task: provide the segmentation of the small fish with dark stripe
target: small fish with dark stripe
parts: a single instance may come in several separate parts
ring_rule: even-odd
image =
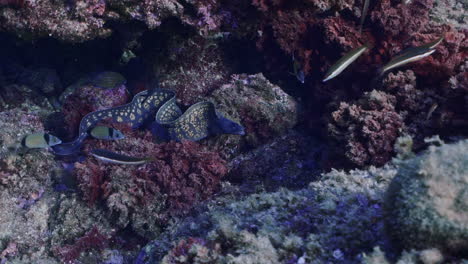
[[[412,47],[407,49],[403,51],[398,55],[392,59],[385,65],[383,67],[381,71],[382,74],[393,69],[407,64],[413,62],[417,61],[429,56],[436,51],[435,47],[441,43],[444,37],[441,37],[436,40],[426,44],[416,47]]]
[[[369,45],[364,45],[354,49],[347,53],[341,58],[330,68],[326,74],[324,80],[323,78],[323,82],[325,82],[337,76],[338,75],[367,50],[369,49]]]
[[[370,0],[364,0],[363,10],[361,15],[360,24],[359,32],[361,32],[363,27],[364,22],[368,11],[369,5]]]
[[[118,140],[123,139],[125,138],[124,134],[120,131],[116,129],[110,127],[104,126],[95,126],[91,131],[90,133],[93,138],[103,140]]]
[[[110,151],[103,149],[93,149],[90,154],[94,156],[94,157],[102,161],[110,163],[128,165],[138,165],[146,163],[151,161],[155,159],[154,158],[148,157],[142,157],[144,158],[129,156]]]
[[[38,133],[30,134],[24,137],[21,142],[21,146],[32,149],[33,148],[48,148],[62,143],[62,141],[58,138],[52,135],[45,133],[39,132],[41,133]]]

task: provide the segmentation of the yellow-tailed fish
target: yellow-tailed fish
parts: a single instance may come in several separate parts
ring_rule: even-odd
[[[119,140],[125,138],[125,137],[122,132],[116,129],[110,127],[102,126],[96,126],[90,131],[91,136],[97,139],[106,140]]]
[[[20,144],[24,147],[31,148],[46,148],[54,146],[62,143],[62,141],[58,138],[52,135],[45,133],[36,133],[25,136],[22,140]]]
[[[326,74],[324,80],[323,78],[323,82],[325,82],[337,76],[361,55],[370,47],[368,45],[364,45],[354,49],[347,53],[341,58],[330,68]]]
[[[361,15],[360,24],[359,32],[363,31],[362,30],[363,25],[365,20],[365,18],[367,14],[370,0],[364,0],[363,10]]]
[[[94,149],[91,151],[91,155],[102,161],[111,163],[127,165],[137,165],[146,163],[151,161],[155,158],[145,157],[142,158],[129,156],[117,153],[103,149]]]
[[[445,37],[441,37],[436,40],[426,44],[416,47],[412,47],[405,50],[395,57],[382,68],[382,74],[390,70],[404,65],[411,62],[417,61],[430,55],[436,51],[434,48],[441,43],[444,38]]]

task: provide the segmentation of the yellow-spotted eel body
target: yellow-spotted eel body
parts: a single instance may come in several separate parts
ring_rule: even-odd
[[[156,116],[152,125],[153,131],[162,140],[172,140],[179,141],[184,140],[197,141],[212,135],[221,134],[233,134],[244,135],[244,128],[232,120],[228,119],[217,113],[213,104],[207,101],[194,104],[183,113],[176,103],[175,94],[173,91],[162,89],[150,89],[136,94],[130,103],[116,107],[89,113],[81,120],[80,124],[78,137],[74,141],[57,145],[53,147],[55,154],[60,155],[70,155],[78,151],[83,141],[89,135],[88,131],[98,124],[101,120],[109,118],[116,122],[129,124],[134,128],[140,127],[144,122],[152,117]]]

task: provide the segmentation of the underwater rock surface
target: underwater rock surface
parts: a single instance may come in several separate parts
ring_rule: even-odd
[[[420,249],[435,247],[454,252],[467,252],[468,246],[468,141],[464,140],[457,143],[440,147],[431,146],[427,152],[419,157],[399,163],[399,170],[388,191],[386,202],[387,218],[391,232],[396,239],[401,242],[401,247]]]
[[[285,133],[297,124],[298,116],[299,112],[298,105],[295,99],[286,93],[279,87],[273,84],[266,79],[262,73],[252,75],[232,75],[230,83],[222,86],[212,93],[209,98],[218,106],[219,111],[225,113],[230,117],[239,120],[242,125],[246,128],[246,136],[238,138],[244,143],[252,147],[257,147],[266,142],[273,137],[281,135]]]
[[[466,3],[460,0],[355,0],[333,1],[240,0],[236,1],[204,0],[0,0],[0,263],[84,263],[88,264],[167,263],[275,263],[298,264],[321,263],[464,263],[468,261],[466,240],[466,179],[468,115],[468,31],[466,23]],[[67,157],[51,154],[46,148],[33,150],[18,147],[22,137],[32,133],[48,133],[65,142],[74,138],[79,123],[88,112],[127,104],[136,93],[157,87],[173,90],[182,113],[195,103],[206,100],[214,103],[217,111],[245,127],[246,135],[218,135],[195,142],[164,142],[152,116],[137,129],[104,120],[101,124],[120,131],[125,139],[103,140],[87,137],[80,150]],[[323,83],[325,73],[346,53],[364,44],[367,50],[334,78]],[[92,155],[95,148],[111,151],[145,162],[139,165],[110,164]],[[381,67],[409,49],[427,56],[384,73]],[[440,44],[429,49],[414,49],[440,39]],[[426,138],[438,135],[448,144]],[[187,125],[205,121],[194,118]]]
[[[294,191],[283,189],[273,192],[261,192],[237,199],[234,186],[225,186],[225,194],[211,203],[207,211],[172,226],[142,251],[138,263],[245,263],[312,263],[335,262],[364,263],[388,263],[386,257],[396,258],[409,263],[436,263],[444,259],[443,249],[456,249],[455,255],[462,254],[466,246],[466,206],[464,197],[466,193],[466,157],[467,141],[431,148],[426,153],[406,160],[395,159],[393,164],[378,168],[371,167],[367,170],[353,170],[348,173],[336,170],[322,175],[321,179],[300,190]],[[402,244],[393,244],[392,238],[403,238],[405,249],[416,247],[414,251],[409,250],[400,255],[396,249]],[[385,227],[387,222],[392,224],[395,237],[388,234]],[[446,185],[456,186],[453,192],[444,192]],[[449,155],[455,158],[449,161],[441,161],[440,157]],[[391,207],[388,215],[384,210],[389,202]],[[443,172],[453,173],[448,178]],[[390,192],[392,198],[387,198],[387,192]],[[387,257],[382,254],[383,249]]]

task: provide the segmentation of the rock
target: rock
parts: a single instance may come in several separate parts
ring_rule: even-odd
[[[331,263],[339,261],[352,262],[358,255],[371,249],[377,245],[387,246],[387,238],[384,232],[382,209],[384,193],[396,171],[394,166],[386,166],[380,169],[372,168],[367,171],[355,170],[348,173],[334,170],[322,175],[322,180],[311,183],[308,187],[295,191],[282,188],[275,192],[264,192],[243,196],[232,187],[227,185],[219,198],[209,204],[197,215],[172,225],[163,233],[141,251],[137,264],[158,263],[163,259],[168,263],[299,263],[299,259],[308,263]]]
[[[279,87],[272,84],[261,73],[253,75],[232,75],[230,83],[224,85],[220,88],[213,92],[209,99],[213,101],[217,107],[218,111],[227,117],[237,121],[246,128],[246,136],[235,136],[236,145],[252,147],[256,147],[267,142],[272,138],[284,134],[297,123],[298,106],[296,101]],[[222,137],[216,144],[222,148],[224,143],[226,137]]]
[[[468,141],[464,140],[454,144],[439,147],[431,146],[425,154],[403,162],[388,191],[386,202],[386,210],[389,230],[396,240],[405,248],[412,248],[421,249],[433,247],[452,252],[467,252],[468,248]]]

